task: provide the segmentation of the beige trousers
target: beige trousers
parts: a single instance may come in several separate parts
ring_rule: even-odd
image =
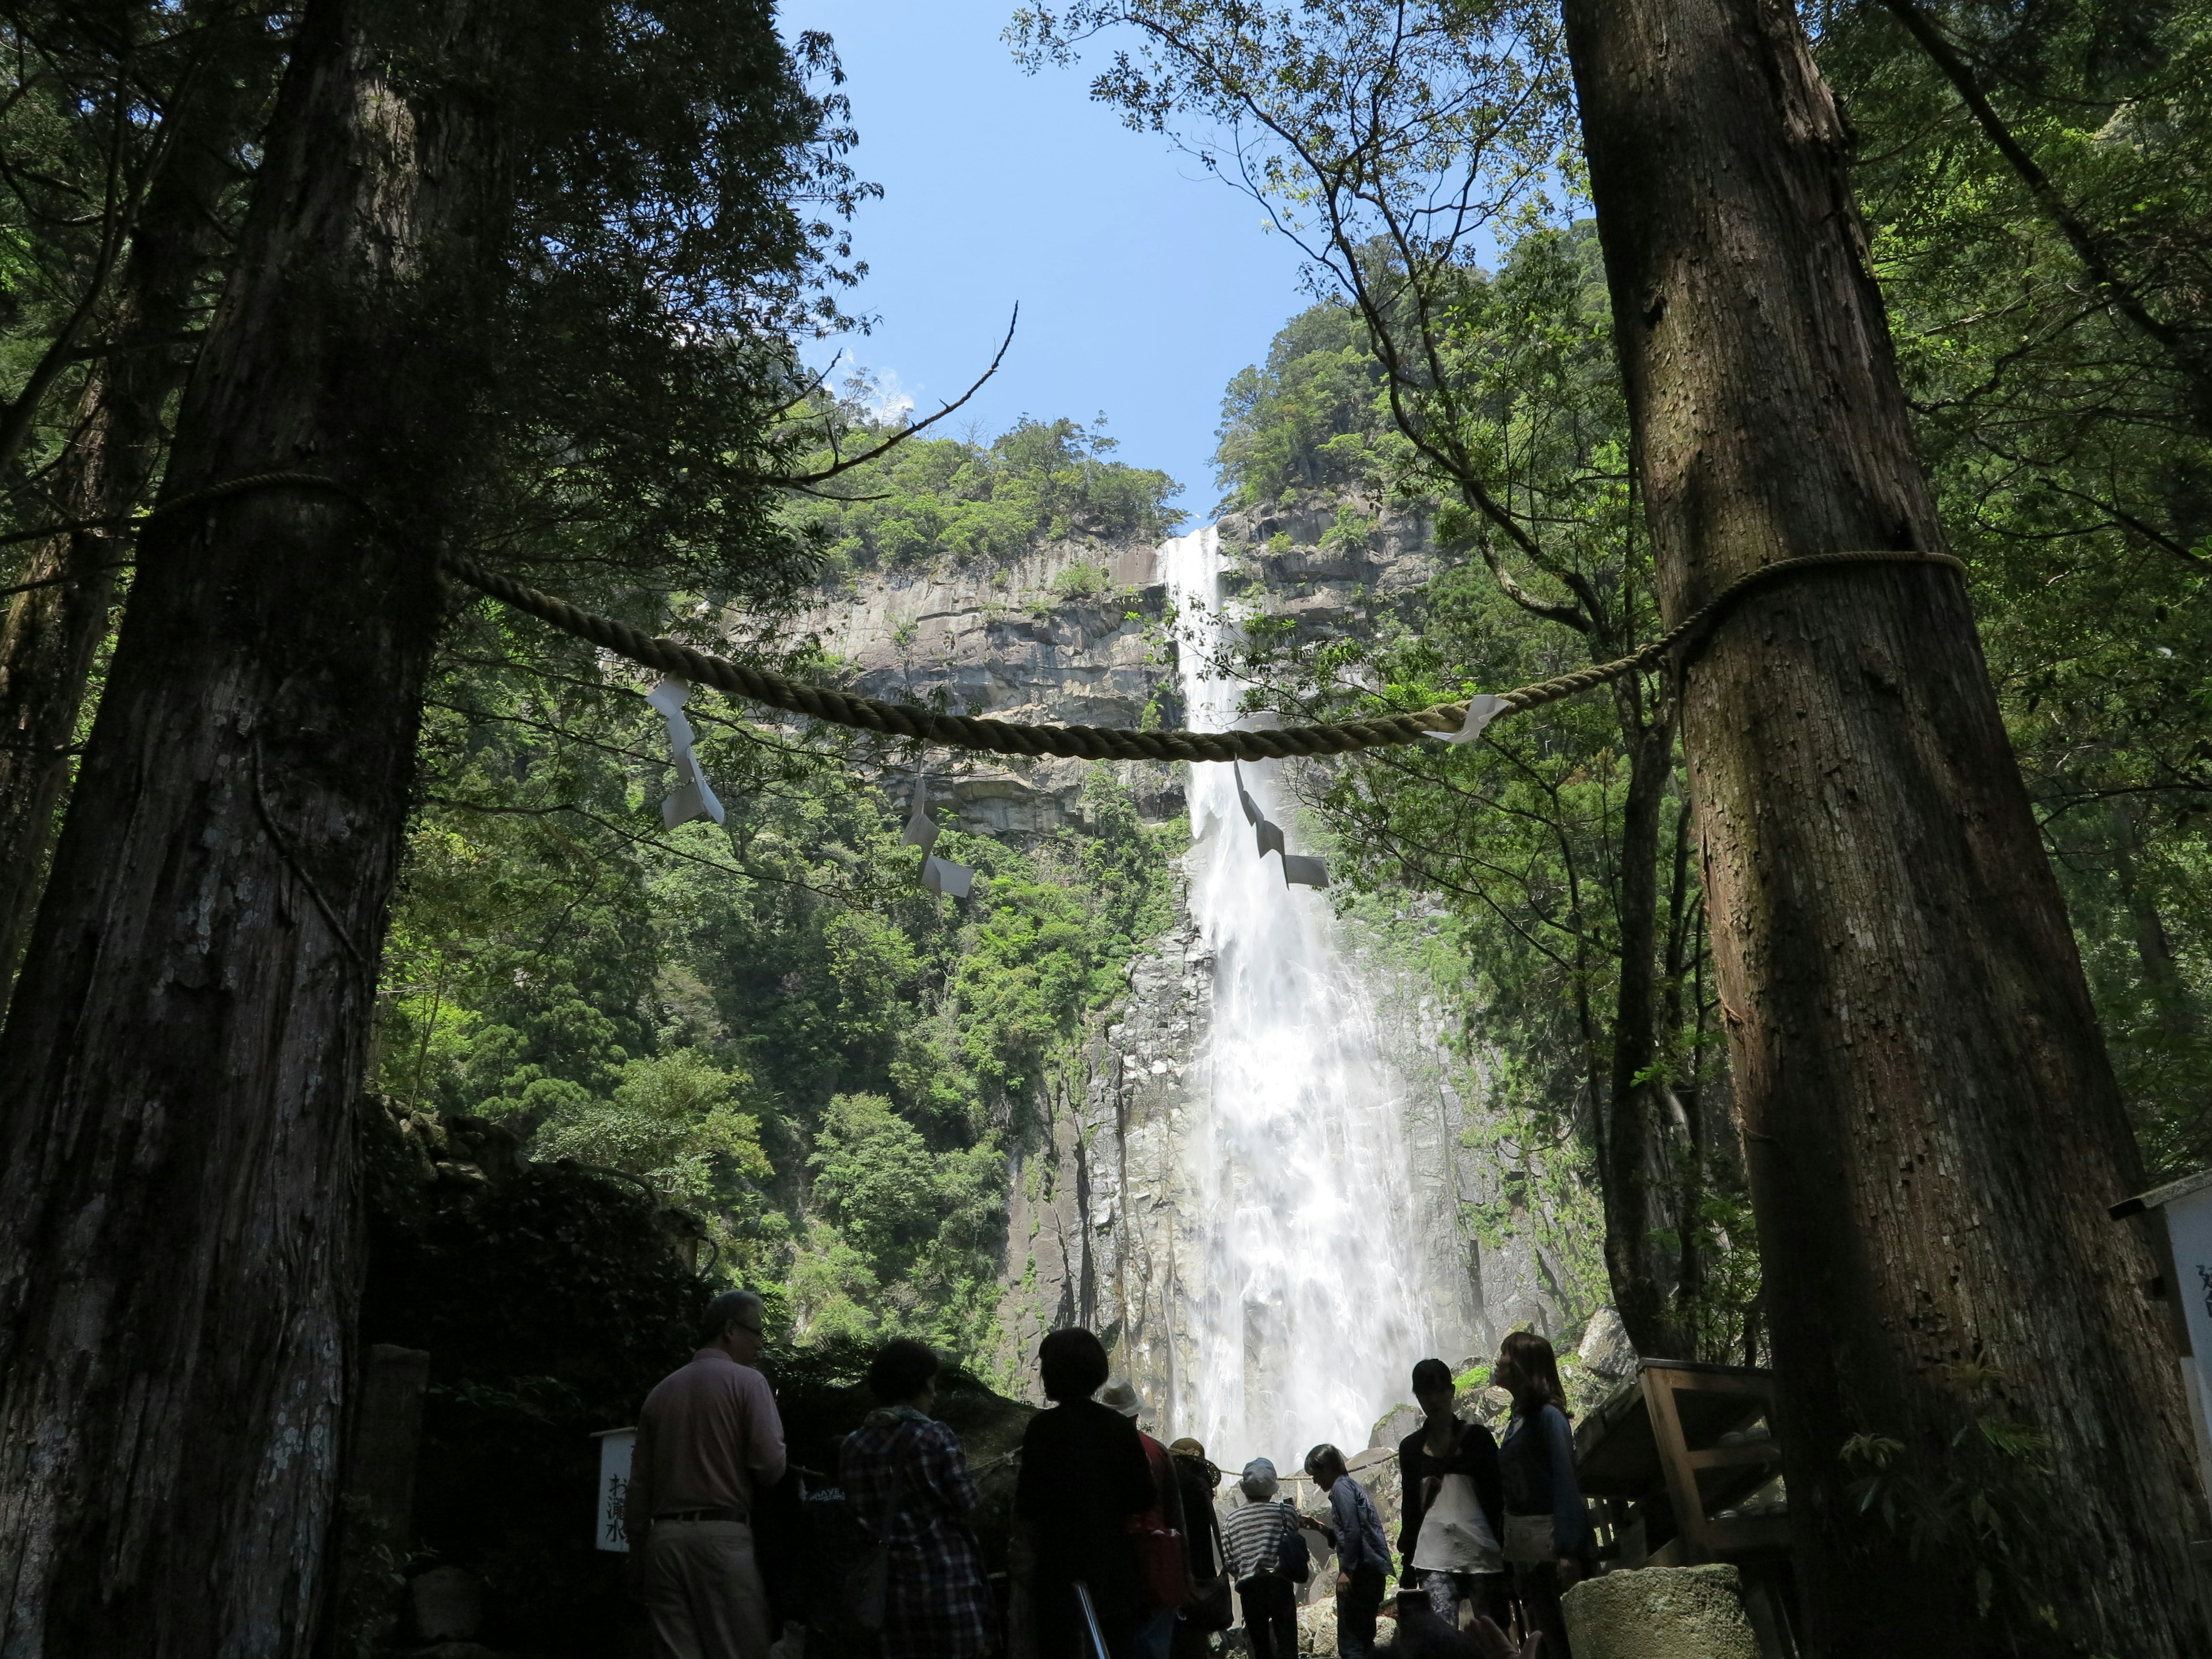
[[[653,1624],[654,1659],[767,1659],[771,1637],[764,1586],[757,1565],[750,1525],[734,1521],[658,1522],[645,1541],[640,1577],[642,1598]]]

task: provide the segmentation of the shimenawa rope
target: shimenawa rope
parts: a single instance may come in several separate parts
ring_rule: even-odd
[[[1439,703],[1412,713],[1330,723],[1217,733],[1012,723],[866,698],[728,660],[588,611],[499,574],[459,554],[440,554],[446,572],[495,599],[639,664],[771,707],[860,730],[952,747],[1009,755],[1223,762],[1334,754],[1417,743],[1426,735],[1457,733],[1467,719],[1466,702]],[[1739,576],[1689,618],[1629,656],[1498,694],[1498,718],[1536,708],[1657,665],[1679,649],[1686,664],[1724,614],[1753,592],[1814,569],[1873,564],[1929,564],[1965,571],[1963,562],[1949,554],[1865,549],[1813,554],[1778,561]],[[295,487],[335,492],[377,517],[374,506],[336,480],[305,472],[269,472],[228,480],[159,504],[147,514],[49,526],[50,534],[149,520],[254,489]]]
[[[964,749],[1024,756],[1226,761],[1329,754],[1414,743],[1427,734],[1456,732],[1466,720],[1465,702],[1437,704],[1414,713],[1333,723],[1217,733],[1010,723],[861,697],[727,660],[586,611],[494,573],[459,555],[445,554],[444,568],[465,582],[560,629],[650,667],[791,712],[862,730]],[[1654,669],[1680,646],[1687,657],[1723,614],[1751,592],[1810,569],[1880,563],[1924,563],[1965,568],[1950,555],[1911,551],[1847,550],[1783,560],[1739,577],[1687,620],[1630,656],[1499,694],[1504,714],[1532,710],[1635,672]]]

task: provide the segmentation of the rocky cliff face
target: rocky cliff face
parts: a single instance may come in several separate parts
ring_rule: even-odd
[[[1035,1395],[1035,1345],[1044,1331],[1076,1322],[1098,1330],[1159,1417],[1192,1358],[1180,1305],[1219,1218],[1206,1215],[1190,1188],[1185,1142],[1203,1109],[1214,961],[1188,915],[1128,965],[1127,994],[1044,1103],[1041,1132],[1012,1154],[999,1371],[1012,1391]],[[804,623],[857,672],[858,688],[879,697],[911,696],[1009,719],[1121,726],[1182,722],[1165,592],[1153,548],[1065,545],[1046,548],[1018,566],[871,576],[823,600]],[[1560,1311],[1541,1263],[1524,1243],[1484,1249],[1468,1229],[1466,1206],[1499,1199],[1498,1176],[1463,1144],[1482,1103],[1482,1079],[1442,1045],[1437,1010],[1407,986],[1389,984],[1374,998],[1381,1039],[1407,1086],[1405,1107],[1423,1233],[1435,1243],[1423,1294],[1454,1364],[1492,1352],[1500,1334],[1523,1322],[1556,1329]],[[1426,522],[1417,515],[1346,512],[1334,501],[1237,513],[1218,526],[1232,565],[1229,586],[1317,638],[1357,630],[1423,586],[1436,568]],[[1085,763],[1045,761],[1011,765],[970,757],[933,763],[928,795],[970,830],[1024,840],[1079,821]],[[1158,819],[1183,810],[1179,767],[1133,762],[1119,769],[1145,812]],[[1396,972],[1377,950],[1357,958],[1380,980]]]
[[[939,702],[954,712],[1020,720],[1117,726],[1176,723],[1172,665],[1160,637],[1165,597],[1149,545],[1051,544],[1015,565],[952,567],[871,575],[824,600],[799,622],[856,673],[854,688],[874,697]],[[1081,817],[1080,789],[1090,763],[1048,757],[1012,763],[985,757],[951,757],[933,764],[928,788],[933,806],[954,808],[964,830],[1019,839],[1045,835]],[[1133,762],[1121,765],[1122,780],[1153,817],[1171,817],[1181,806],[1181,781],[1171,766]]]

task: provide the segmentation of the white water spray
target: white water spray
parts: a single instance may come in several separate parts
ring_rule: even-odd
[[[1238,805],[1231,766],[1194,763],[1189,769],[1192,915],[1214,958],[1212,1037],[1191,1107],[1184,1174],[1203,1217],[1204,1260],[1180,1269],[1183,1323],[1171,1414],[1179,1432],[1195,1432],[1224,1468],[1264,1454],[1289,1474],[1316,1442],[1363,1449],[1374,1420],[1405,1394],[1411,1364],[1429,1352],[1436,1324],[1422,1301],[1417,1212],[1406,1125],[1406,1085],[1380,1053],[1370,994],[1342,950],[1327,899],[1306,888],[1286,888],[1279,859],[1261,856]],[[1161,548],[1165,580],[1181,620],[1182,692],[1191,727],[1222,731],[1234,723],[1239,686],[1206,673],[1207,660],[1237,626],[1222,611],[1218,537],[1211,526]],[[1263,811],[1297,837],[1274,762],[1244,766],[1244,780]]]

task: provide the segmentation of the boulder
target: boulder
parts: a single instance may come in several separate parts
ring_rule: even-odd
[[[1595,1374],[1615,1381],[1634,1371],[1638,1358],[1617,1311],[1609,1306],[1601,1307],[1588,1322],[1576,1353],[1583,1366]]]
[[[1414,1431],[1425,1419],[1418,1406],[1407,1403],[1396,1406],[1376,1423],[1370,1434],[1370,1449],[1396,1448],[1406,1436]]]
[[[1303,1656],[1323,1656],[1325,1659],[1333,1659],[1337,1651],[1337,1625],[1334,1594],[1301,1606],[1297,1612],[1298,1653]]]
[[[1573,1586],[1562,1600],[1568,1636],[1577,1659],[1759,1659],[1759,1650],[1741,1601],[1737,1568],[1717,1564],[1684,1568],[1650,1568],[1612,1572]]]

